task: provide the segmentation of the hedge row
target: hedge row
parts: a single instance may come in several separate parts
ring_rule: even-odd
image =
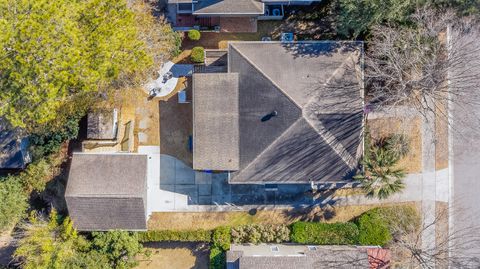
[[[231,235],[234,243],[276,243],[288,242],[290,238],[290,228],[286,225],[277,225],[267,224],[263,225],[257,224],[249,225],[240,226],[232,228]]]
[[[296,243],[307,244],[330,245],[338,245],[357,244],[359,232],[357,225],[349,222],[345,223],[326,223],[304,222],[297,222],[292,225],[291,237],[291,241]]]
[[[212,238],[212,231],[208,230],[200,230],[184,231],[162,230],[153,230],[155,231],[138,232],[139,242],[145,242],[168,241],[174,241],[195,242],[211,242]]]

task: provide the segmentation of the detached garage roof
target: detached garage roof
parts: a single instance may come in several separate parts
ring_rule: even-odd
[[[129,230],[146,230],[146,190],[147,156],[138,154],[95,154],[75,153],[73,157],[65,196],[69,213],[77,229],[85,231],[118,229]]]
[[[194,124],[193,128],[194,144],[194,150],[193,163],[194,169],[201,170],[224,170],[231,171],[239,169],[239,154],[238,95],[238,74],[232,73],[213,73],[209,74],[194,74],[193,84],[194,92]]]

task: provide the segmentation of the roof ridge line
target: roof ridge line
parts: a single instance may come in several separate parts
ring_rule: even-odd
[[[338,71],[346,65],[347,61],[351,59],[355,55],[351,55],[345,59],[340,65],[340,66],[335,69],[334,72],[332,72],[331,76],[327,79],[323,85],[328,85],[331,80],[338,72]],[[317,96],[313,95],[315,96],[310,97],[306,103],[305,107],[306,107],[313,102],[313,101]],[[318,88],[317,89],[318,91]]]
[[[264,150],[255,157],[248,165],[241,169],[239,175],[241,174],[248,168],[259,158],[273,146],[273,144],[285,135],[287,131],[288,131],[299,121],[305,118],[301,117],[300,117],[288,127],[284,132],[271,142],[268,146],[264,148]]]
[[[320,136],[330,147],[345,163],[350,169],[354,169],[355,167],[355,159],[345,148],[341,142],[339,142],[335,135],[334,135],[321,123],[318,124],[322,126],[322,129],[320,129],[313,124],[311,120],[306,117],[303,117],[306,121]]]
[[[269,81],[280,91],[298,108],[303,111],[303,107],[302,107],[289,95],[276,83],[267,75],[256,65],[253,63],[251,59],[237,49],[236,48],[235,49],[233,44],[230,44],[230,47],[234,48],[237,53],[243,56],[244,59],[249,63],[260,73]]]

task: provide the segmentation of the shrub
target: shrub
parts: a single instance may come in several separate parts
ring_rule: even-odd
[[[175,231],[167,230],[161,230],[141,232],[138,233],[139,241],[142,242],[171,241],[197,242],[210,242],[212,238],[212,232],[208,230],[203,230],[198,230]]]
[[[386,223],[382,217],[375,211],[370,211],[372,212],[367,212],[361,215],[356,221],[359,231],[359,243],[362,245],[378,245],[382,246],[386,244],[391,241],[392,237]]]
[[[131,232],[116,230],[105,232],[92,232],[92,250],[107,257],[113,268],[120,268],[124,269],[133,268],[139,263],[135,258],[137,255],[143,252],[143,246],[139,243],[137,234]]]
[[[296,243],[307,244],[332,245],[336,245],[353,244],[357,243],[359,230],[357,226],[353,223],[329,223],[307,222],[297,222],[292,225],[291,241]]]
[[[216,246],[212,246],[210,249],[210,261],[209,268],[212,269],[222,269],[226,268],[226,262],[225,251],[224,251],[220,248]]]
[[[18,222],[21,218],[25,216],[25,213],[28,207],[28,195],[24,192],[23,188],[22,183],[17,180],[13,175],[8,177],[0,179],[0,198],[1,196],[0,205],[0,232],[10,228]]]
[[[52,170],[55,168],[45,159],[41,159],[33,163],[29,164],[27,168],[23,171],[14,177],[23,184],[24,188],[27,192],[36,191],[40,192],[44,190],[47,182],[52,178]]]
[[[192,62],[198,63],[202,63],[204,62],[204,58],[205,52],[203,47],[194,47],[191,52],[190,58]]]
[[[79,128],[79,119],[75,117],[68,120],[63,127],[59,130],[55,130],[53,131],[49,129],[40,133],[32,134],[30,137],[31,146],[33,147],[33,151],[34,159],[38,159],[50,154],[57,152],[60,148],[61,144],[66,141],[76,138],[78,134]]]
[[[385,142],[385,148],[398,156],[398,158],[402,158],[406,156],[408,153],[410,149],[410,143],[409,138],[402,134],[393,134],[393,135],[387,138]]]
[[[365,156],[362,163],[364,169],[365,170],[353,177],[362,184],[362,187],[365,192],[367,197],[372,197],[380,199],[385,199],[396,193],[401,192],[405,187],[403,179],[406,175],[405,170],[396,167],[400,157],[395,153],[379,145],[371,145],[371,146],[368,152],[368,156]]]
[[[222,226],[224,227],[219,227],[214,230],[213,233],[212,239],[213,243],[213,245],[220,248],[225,251],[230,249],[231,237],[231,228],[227,226]]]
[[[201,38],[201,34],[198,30],[192,29],[188,31],[188,38],[193,41],[196,41],[200,39]]]
[[[262,243],[279,243],[289,241],[290,235],[290,231],[287,225],[261,225],[255,224],[253,225],[248,225],[232,228],[231,236],[234,243],[255,243],[253,244]]]
[[[399,236],[407,234],[418,231],[421,225],[421,218],[418,212],[415,207],[411,206],[395,206],[375,208],[370,210],[364,213],[377,214],[381,218],[382,218],[385,224],[388,228],[390,232],[394,238],[397,234]]]

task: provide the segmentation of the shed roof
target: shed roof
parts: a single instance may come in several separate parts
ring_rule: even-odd
[[[112,229],[141,230],[146,229],[146,200],[147,182],[146,178],[147,168],[147,156],[138,154],[97,154],[75,153],[73,156],[65,196],[70,216],[78,230],[108,230]]]
[[[193,83],[194,92],[193,93],[194,115],[193,136],[194,140],[193,163],[194,169],[201,170],[223,170],[230,171],[239,169],[239,147],[238,143],[239,139],[238,112],[238,74],[232,73],[211,73],[207,74],[194,74]]]
[[[87,139],[98,139],[111,140],[116,139],[117,135],[117,113],[118,113],[116,109],[112,109],[108,110],[100,111],[88,113],[87,122]]]

